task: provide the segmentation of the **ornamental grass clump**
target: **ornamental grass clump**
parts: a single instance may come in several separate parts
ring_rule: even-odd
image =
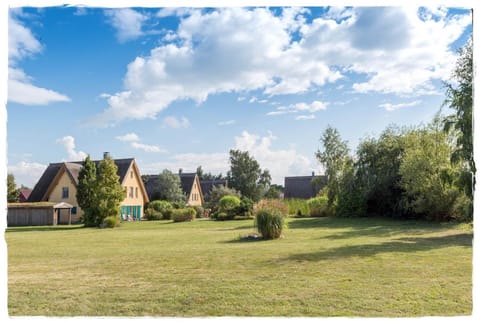
[[[281,237],[282,232],[286,225],[285,220],[285,216],[279,212],[270,210],[261,210],[256,214],[255,221],[255,225],[258,231],[262,236],[263,239],[276,239]]]

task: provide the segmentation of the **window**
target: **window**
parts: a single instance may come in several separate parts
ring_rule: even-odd
[[[135,187],[135,197],[138,198],[138,187]]]
[[[130,171],[130,178],[133,178],[133,171]]]
[[[62,190],[62,199],[67,199],[69,196],[69,188],[67,187],[63,187]]]
[[[77,215],[77,207],[72,207],[71,212],[71,214],[75,215],[76,213]]]
[[[133,198],[133,191],[134,191],[133,187],[130,187],[129,197],[132,198]]]

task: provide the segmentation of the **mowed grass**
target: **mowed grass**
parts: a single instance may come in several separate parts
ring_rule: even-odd
[[[159,222],[129,222],[115,229],[82,228],[75,226],[8,228],[5,235],[8,249],[8,306],[10,315],[31,316],[315,316],[401,317],[470,315],[472,311],[472,228],[468,225],[438,224],[380,219],[303,218],[289,220],[289,228],[282,239],[266,241],[244,241],[239,238],[253,232],[253,221],[230,221],[218,222],[203,220],[181,223]]]

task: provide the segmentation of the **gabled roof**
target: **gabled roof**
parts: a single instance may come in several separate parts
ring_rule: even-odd
[[[326,182],[326,176],[313,176],[301,176],[285,177],[285,183],[284,198],[291,198],[308,199],[316,196],[319,191],[325,186]],[[315,184],[316,181],[319,184]]]
[[[66,171],[74,184],[78,185],[78,176],[80,171],[83,166],[83,161],[76,161],[72,162],[50,163],[49,165],[42,175],[32,191],[28,199],[28,202],[36,202],[43,201],[52,183],[63,168]],[[134,162],[134,158],[128,158],[126,159],[115,159],[113,160],[117,167],[117,174],[120,178],[120,183],[122,183],[132,162]],[[95,160],[94,162],[97,168],[98,167],[100,160]]]
[[[195,179],[197,175],[196,173],[183,173],[179,174],[181,180],[181,184],[182,190],[187,197],[190,195]]]
[[[228,181],[225,179],[215,179],[211,180],[200,180],[200,183],[203,194],[206,195],[210,194],[214,186],[218,187],[221,186],[228,187]]]
[[[23,188],[19,190],[19,202],[23,202],[27,201],[32,191],[32,189],[27,188]]]
[[[158,175],[143,175],[142,178],[149,199],[152,199],[153,196],[157,187],[158,181]]]

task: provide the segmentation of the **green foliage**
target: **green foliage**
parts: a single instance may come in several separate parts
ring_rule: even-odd
[[[145,219],[150,220],[160,220],[164,219],[162,212],[157,211],[152,208],[146,208],[144,213]]]
[[[196,213],[196,218],[203,218],[205,215],[205,209],[203,207],[199,206],[194,206],[193,208],[195,209]]]
[[[271,185],[264,195],[264,198],[273,199],[279,199],[282,192],[282,187],[277,185]]]
[[[103,219],[103,224],[100,226],[103,228],[113,228],[118,226],[119,225],[119,221],[117,216],[109,216]]]
[[[241,200],[240,205],[235,208],[235,212],[236,216],[242,217],[249,218],[254,215],[253,214],[254,204],[253,200],[250,199],[246,197],[242,197]]]
[[[234,150],[230,150],[230,169],[227,174],[229,185],[240,192],[242,196],[247,197],[256,202],[262,198],[270,186],[271,178],[269,171],[266,169],[262,171],[258,162],[252,157],[251,157],[247,151]]]
[[[189,207],[189,208],[178,209],[174,209],[172,212],[172,218],[174,222],[178,222],[191,221],[195,219],[196,212],[194,208]]]
[[[262,236],[263,239],[277,239],[282,235],[282,231],[286,228],[285,216],[280,212],[272,208],[268,209],[262,209],[256,212],[255,219],[255,225],[258,231]]]
[[[14,202],[18,202],[19,198],[19,191],[16,186],[15,179],[13,174],[8,174],[7,177],[7,202],[13,203]]]
[[[83,211],[82,221],[86,227],[91,227],[96,226],[98,222],[96,218],[98,213],[98,209],[96,208],[97,200],[97,190],[98,186],[97,179],[97,170],[94,162],[90,158],[88,155],[83,162],[83,166],[79,172],[77,189],[76,196],[77,201],[79,206]]]
[[[324,166],[327,179],[328,193],[328,204],[331,209],[338,197],[340,181],[344,170],[345,165],[349,158],[348,155],[349,151],[348,146],[346,141],[342,141],[338,130],[328,126],[321,138],[324,150],[323,151],[317,150],[316,156],[319,162]]]
[[[223,212],[227,212],[232,211],[237,207],[239,206],[241,202],[240,198],[239,198],[235,196],[225,196],[221,198],[219,202],[219,210]]]
[[[113,160],[109,156],[99,162],[98,169],[97,183],[96,196],[95,200],[98,211],[95,224],[100,225],[106,217],[113,216],[117,216],[120,212],[120,203],[125,199],[125,191],[119,181],[119,177],[117,173],[118,169]]]
[[[171,203],[167,201],[163,200],[154,200],[149,203],[147,207],[150,208],[154,209],[155,211],[163,213],[164,212],[173,209],[173,207]]]
[[[186,197],[181,187],[181,181],[179,175],[173,173],[166,169],[161,172],[158,177],[157,186],[154,193],[153,199],[165,200],[171,202],[186,202]]]
[[[328,197],[324,196],[317,196],[319,197],[312,198],[308,200],[307,199],[307,203],[309,211],[310,216],[315,217],[319,217],[328,216],[332,214],[329,210],[328,205]]]
[[[462,202],[464,193],[455,186],[455,178],[459,178],[460,169],[450,162],[451,148],[447,142],[445,133],[438,129],[438,125],[435,123],[426,128],[413,131],[407,136],[407,145],[404,158],[400,167],[401,183],[407,198],[407,203],[417,217],[436,221],[452,219],[458,217],[464,217],[458,213],[467,206]]]
[[[206,207],[211,209],[211,212],[214,213],[219,210],[218,209],[219,203],[221,199],[225,196],[235,196],[239,198],[241,197],[240,193],[234,189],[222,186],[214,186],[211,192],[207,197],[206,203]]]
[[[307,200],[303,199],[284,199],[283,201],[285,205],[286,204],[288,211],[288,215],[290,216],[303,217],[307,217],[309,214],[309,209],[307,204]]]

